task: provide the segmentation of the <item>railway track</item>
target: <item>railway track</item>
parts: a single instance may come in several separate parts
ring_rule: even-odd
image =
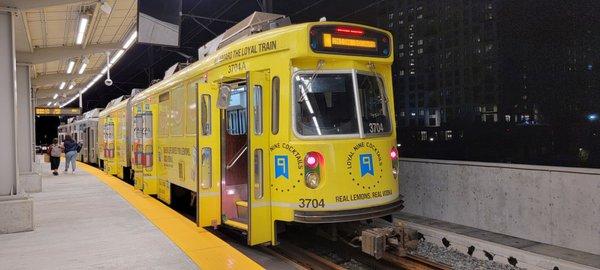
[[[264,248],[285,258],[306,269],[320,270],[369,269],[383,270],[392,269],[441,270],[447,270],[452,269],[450,266],[431,261],[424,257],[409,254],[405,256],[399,256],[389,253],[384,254],[383,258],[378,260],[361,252],[361,251],[345,244],[328,240],[324,238],[312,238],[310,242],[319,246],[306,246],[306,238],[297,243],[293,240],[282,241],[279,246]],[[330,251],[335,250],[339,256],[331,256]]]

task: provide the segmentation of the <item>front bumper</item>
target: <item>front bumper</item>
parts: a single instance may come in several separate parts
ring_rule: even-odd
[[[380,217],[392,214],[392,213],[403,209],[403,201],[401,197],[390,203],[372,207],[348,210],[330,211],[304,211],[294,210],[294,221],[300,223],[324,223],[347,222],[355,221]]]

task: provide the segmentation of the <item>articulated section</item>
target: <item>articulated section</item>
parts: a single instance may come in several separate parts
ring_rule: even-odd
[[[413,214],[544,243],[596,254],[600,254],[600,188],[600,170],[574,168],[489,163],[415,159],[402,159],[400,167],[401,192],[404,196],[405,212]]]

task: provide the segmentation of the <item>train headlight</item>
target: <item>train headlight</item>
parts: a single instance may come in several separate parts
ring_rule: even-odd
[[[319,174],[315,172],[311,172],[305,175],[305,185],[310,188],[313,189],[317,188],[319,184],[320,180]]]

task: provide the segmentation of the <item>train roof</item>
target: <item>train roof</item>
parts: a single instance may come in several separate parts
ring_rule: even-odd
[[[151,86],[140,94],[132,98],[132,103],[136,103],[146,99],[149,96],[162,91],[166,88],[170,88],[180,83],[186,79],[204,74],[210,70],[227,64],[260,55],[258,54],[234,58],[227,57],[232,51],[267,40],[276,40],[282,42],[289,42],[289,40],[294,40],[296,44],[303,41],[296,38],[305,38],[304,42],[307,46],[297,46],[291,44],[283,48],[279,47],[275,50],[260,54],[265,54],[287,50],[293,50],[296,57],[308,57],[317,55],[322,58],[353,59],[363,59],[374,62],[381,62],[389,64],[393,61],[393,50],[388,58],[377,58],[358,56],[351,56],[335,54],[318,54],[314,53],[309,49],[308,40],[308,35],[305,35],[313,25],[340,25],[355,26],[378,31],[386,33],[392,39],[391,33],[381,29],[368,26],[344,22],[311,22],[291,25],[273,29],[245,37],[218,50],[213,54],[192,64],[169,77]]]

